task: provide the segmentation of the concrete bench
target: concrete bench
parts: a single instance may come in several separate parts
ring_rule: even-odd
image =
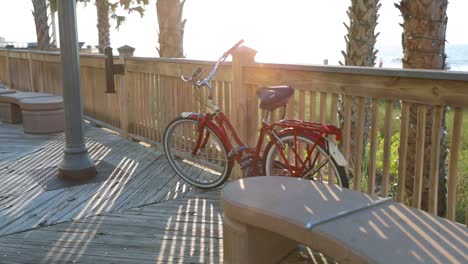
[[[276,263],[299,244],[303,244],[328,256],[341,263],[468,263],[468,231],[466,227],[416,209],[407,207],[394,201],[321,183],[294,178],[282,177],[255,177],[240,180],[229,184],[222,190],[221,199],[223,211],[224,257],[225,263]]]
[[[20,106],[22,110],[23,126],[25,133],[56,133],[64,131],[64,109],[62,96],[50,96],[48,97],[25,98],[20,100]]]
[[[15,93],[16,91],[14,90],[1,87],[0,88],[0,95],[5,94]]]
[[[2,94],[0,96],[0,121],[7,123],[19,123],[23,122],[23,128],[26,133],[54,133],[64,131],[64,118],[63,101],[62,97],[44,93],[22,92],[16,92],[18,93]]]

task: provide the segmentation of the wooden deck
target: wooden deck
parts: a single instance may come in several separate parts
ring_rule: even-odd
[[[86,141],[93,159],[108,162],[119,169],[103,182],[47,191],[34,179],[34,172],[42,168],[57,166],[61,160],[64,138],[63,134],[47,135],[33,135],[23,134],[21,126],[0,124],[0,239],[0,263],[198,263],[222,263],[223,243],[221,212],[219,202],[219,190],[204,191],[190,188],[179,179],[169,166],[161,152],[154,148],[123,139],[111,131],[86,125]],[[286,263],[308,262],[304,259],[298,260],[297,253],[287,258]]]

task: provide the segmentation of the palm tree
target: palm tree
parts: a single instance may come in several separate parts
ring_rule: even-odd
[[[52,1],[49,1],[49,6],[51,22],[50,24],[51,32],[51,46],[52,48],[56,48],[57,46],[57,36],[56,31],[57,33],[56,26],[55,14],[57,11],[56,1],[55,0],[53,4]]]
[[[110,5],[108,0],[95,0],[95,2],[97,13],[97,26],[96,24],[98,31],[98,45],[99,53],[104,53],[104,49],[105,47],[110,46],[110,24],[109,20],[110,10]]]
[[[127,13],[138,12],[142,17],[145,11],[144,6],[149,4],[149,0],[117,0],[113,1],[105,0],[95,0],[97,15],[98,42],[98,48],[100,53],[104,53],[104,48],[110,45],[110,18],[116,20],[116,29],[119,29],[121,25],[125,22],[126,18],[124,15],[118,13],[118,8],[120,7],[124,9]],[[57,0],[50,0],[51,12],[56,12]],[[79,2],[86,4],[93,0],[76,0]]]
[[[134,11],[138,12],[142,17],[144,13],[144,6],[150,2],[147,0],[120,0],[113,2],[108,1],[110,0],[95,0],[95,2],[97,13],[97,17],[98,41],[99,43],[98,48],[100,53],[104,53],[104,48],[110,45],[110,22],[109,18],[115,19],[116,23],[116,29],[119,29],[121,25],[125,22],[126,18],[124,15],[119,15],[117,11],[118,7],[122,7],[126,11],[130,13]],[[91,0],[79,0],[82,2],[88,2]]]
[[[183,46],[184,27],[187,20],[182,20],[183,9],[185,1],[175,0],[157,0],[156,4],[159,28],[159,46],[158,50],[160,57],[172,57],[179,58],[184,57]]]
[[[33,12],[32,12],[35,22],[37,38],[38,50],[50,50],[51,48],[48,19],[47,8],[47,4],[46,0],[32,0],[33,8]]]
[[[149,0],[120,0],[113,2],[108,1],[110,0],[95,0],[95,3],[97,11],[97,18],[98,22],[97,25],[98,30],[99,44],[98,48],[100,53],[103,53],[105,47],[110,46],[110,25],[109,18],[113,18],[116,22],[117,31],[127,18],[123,15],[118,14],[117,7],[122,7],[126,12],[131,13],[135,11],[139,13],[141,17],[144,15],[144,6],[149,4]],[[79,0],[85,2],[91,0]]]
[[[448,0],[403,0],[398,4],[394,5],[400,10],[404,20],[402,25],[403,29],[402,43],[403,47],[403,68],[430,69],[445,69],[445,61],[446,57],[445,52],[445,38],[447,22],[447,11]],[[405,189],[406,198],[411,202],[413,195],[415,154],[416,150],[414,141],[416,133],[417,106],[410,106],[410,119],[409,142],[407,156],[407,161]],[[446,208],[445,185],[445,180],[446,176],[445,163],[446,156],[445,133],[441,133],[441,142],[433,142],[440,145],[441,153],[439,167],[438,202],[438,215],[443,216]],[[423,188],[421,209],[428,210],[428,187],[430,167],[430,155],[425,155],[424,159],[423,176]],[[425,147],[424,153],[430,153],[431,145],[431,131],[433,120],[433,108],[427,110],[426,120]],[[445,131],[446,126],[445,121],[445,109],[443,110],[442,127]]]
[[[378,15],[378,11],[381,6],[378,0],[351,0],[351,5],[347,12],[350,22],[349,26],[345,24],[348,32],[345,37],[346,45],[346,52],[342,51],[345,60],[344,64],[348,66],[357,66],[372,67],[375,65],[376,55],[378,51],[374,48],[379,33],[375,34],[375,30],[377,25]],[[351,153],[354,154],[356,148],[354,139],[356,139],[357,116],[358,102],[357,98],[353,98],[351,110]],[[366,111],[364,131],[364,147],[366,144],[370,119],[369,115],[370,99],[366,99]],[[341,100],[341,105],[340,110],[344,109],[343,100]],[[340,111],[340,117],[344,117],[342,111]]]

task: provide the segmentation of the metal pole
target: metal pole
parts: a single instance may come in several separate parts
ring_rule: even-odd
[[[96,176],[96,167],[94,163],[90,158],[84,140],[83,111],[81,93],[80,68],[76,23],[76,12],[75,8],[76,0],[58,0],[58,10],[60,41],[63,84],[63,91],[65,118],[65,138],[66,144],[63,159],[59,167],[59,177],[75,180],[83,180]]]

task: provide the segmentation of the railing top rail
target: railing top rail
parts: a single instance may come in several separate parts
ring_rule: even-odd
[[[299,70],[315,72],[334,73],[361,75],[367,75],[387,77],[415,78],[420,79],[447,80],[464,81],[468,81],[468,72],[458,71],[431,70],[413,69],[374,68],[370,67],[346,66],[313,65],[299,64],[264,63],[260,63],[249,65],[249,67],[268,68],[290,70]],[[158,58],[136,57],[132,57],[131,60],[142,61],[167,62],[187,64],[210,65],[215,63],[214,61],[200,60],[191,60],[183,58]],[[0,51],[8,51],[12,52],[25,53],[29,52],[39,54],[43,54],[59,56],[60,52],[14,49],[10,49],[0,48]],[[89,54],[81,53],[80,56],[87,57],[101,58],[104,56],[100,54]],[[229,66],[231,62],[226,62],[225,65]]]
[[[197,60],[181,58],[157,58],[139,57],[135,56],[130,58],[130,60],[143,61],[163,62],[174,63],[188,64],[207,65],[212,65],[216,63],[216,61],[206,60]],[[232,65],[230,61],[223,62],[223,66],[228,66]]]
[[[44,51],[29,49],[12,49],[0,48],[0,51],[7,51],[17,53],[27,53],[38,54],[56,56],[60,56],[60,52],[58,51]],[[80,53],[80,56],[86,57],[103,58],[104,58],[104,55],[100,54]],[[113,56],[117,58],[119,57],[117,56]]]
[[[250,67],[283,69],[288,70],[300,70],[317,72],[334,73],[365,75],[370,75],[386,77],[398,77],[409,78],[430,79],[449,80],[468,81],[468,72],[455,71],[433,70],[411,69],[375,68],[369,67],[347,66],[302,65],[298,64],[261,63],[256,63],[250,66]]]

